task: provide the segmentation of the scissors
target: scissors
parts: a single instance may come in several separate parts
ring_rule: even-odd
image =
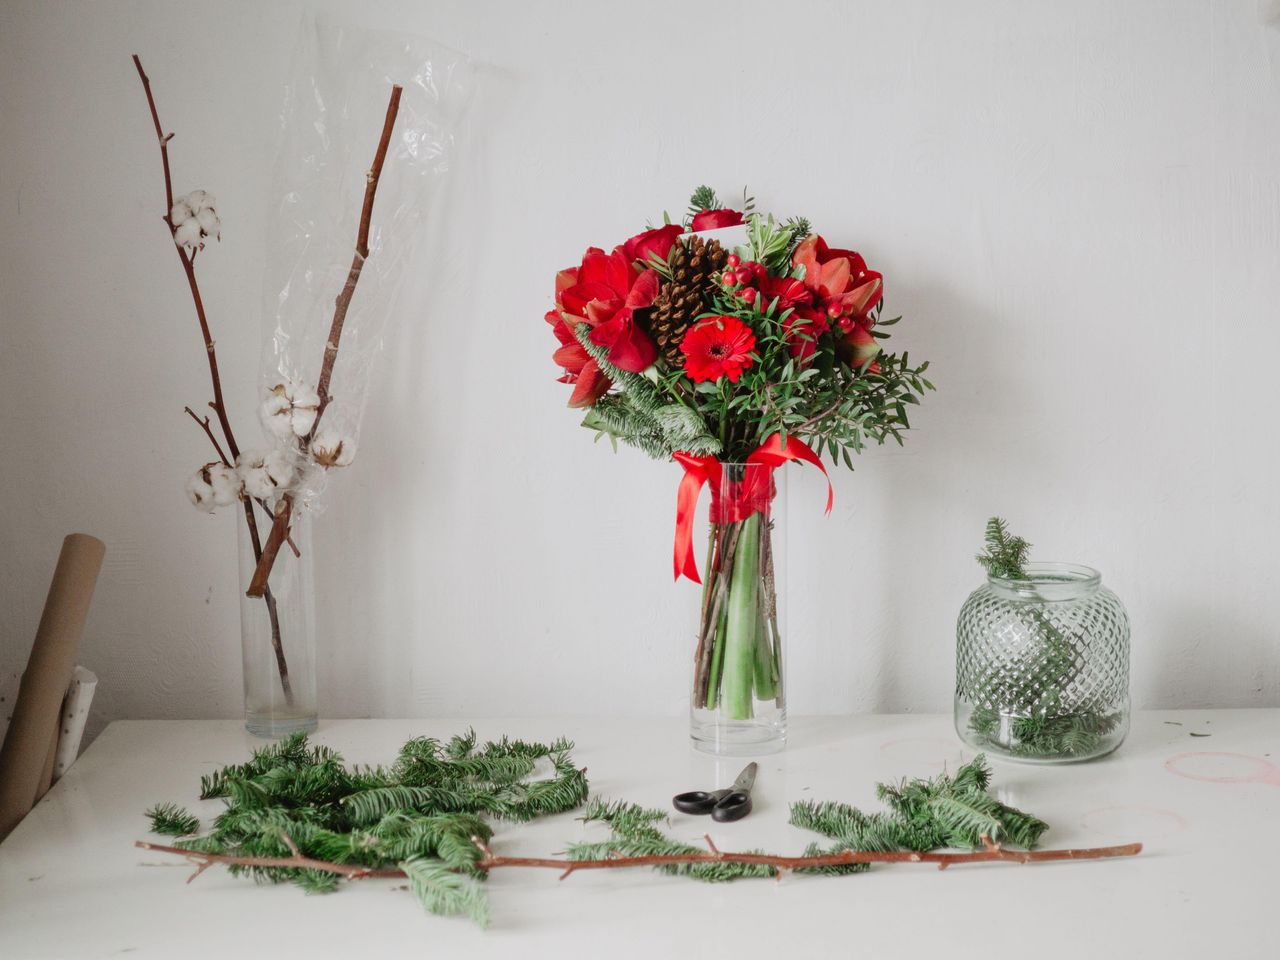
[[[673,798],[673,805],[680,812],[697,815],[710,814],[717,822],[732,822],[745,817],[752,809],[751,791],[757,772],[757,764],[753,761],[744,768],[730,788],[714,791],[692,791],[679,794]]]

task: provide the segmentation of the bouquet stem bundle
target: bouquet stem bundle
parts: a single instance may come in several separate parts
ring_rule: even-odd
[[[703,589],[702,614],[697,648],[694,699],[695,708],[719,709],[729,719],[750,719],[753,715],[753,700],[781,700],[782,639],[777,616],[777,594],[772,545],[774,524],[765,512],[756,512],[746,519],[712,525],[706,565],[708,572]]]

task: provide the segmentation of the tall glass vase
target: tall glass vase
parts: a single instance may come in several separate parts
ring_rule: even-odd
[[[298,731],[310,731],[316,728],[314,603],[310,515],[304,514],[294,521],[289,541],[280,549],[263,598],[250,598],[245,592],[256,567],[255,542],[242,516],[238,518],[241,629],[246,729],[257,736],[276,738]],[[258,513],[258,537],[265,537],[269,526]]]
[[[719,481],[711,481],[710,531],[703,571],[703,589],[694,660],[691,705],[691,739],[697,750],[721,755],[758,755],[782,750],[786,741],[783,575],[785,567],[785,543],[778,522],[784,471],[753,463],[723,463]]]

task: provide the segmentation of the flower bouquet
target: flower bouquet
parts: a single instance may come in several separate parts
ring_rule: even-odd
[[[933,386],[924,376],[927,366],[883,350],[886,329],[901,318],[883,319],[883,278],[852,250],[829,247],[803,217],[780,221],[755,211],[748,197],[737,210],[724,205],[707,186],[696,189],[683,222],[651,227],[610,251],[589,247],[579,264],[556,275],[555,307],[545,316],[560,344],[553,356],[571,390],[569,406],[585,409],[584,427],[684,468],[677,501],[674,572],[703,585],[693,669],[692,732],[696,746],[723,753],[779,748],[785,743],[785,708],[776,517],[779,467],[797,460],[823,469],[820,453],[849,466],[869,442],[901,441],[909,422],[907,407]],[[705,583],[699,575],[693,544],[694,513],[703,484],[712,489]]]

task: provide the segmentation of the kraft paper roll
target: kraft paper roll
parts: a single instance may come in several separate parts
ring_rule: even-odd
[[[52,784],[57,751],[57,731],[51,738],[47,756],[43,765],[33,802],[38,802],[48,791]]]
[[[0,754],[0,839],[7,835],[34,805],[51,749],[55,749],[63,698],[70,682],[85,621],[105,552],[105,544],[86,534],[71,534],[65,538],[28,663],[22,678],[11,721]]]

